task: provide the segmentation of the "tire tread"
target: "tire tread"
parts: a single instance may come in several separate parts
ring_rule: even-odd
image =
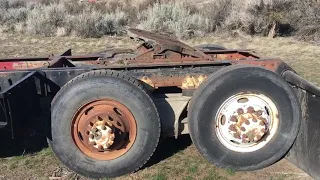
[[[68,82],[62,87],[54,97],[51,103],[51,106],[53,106],[57,99],[65,90],[66,89],[74,83],[87,78],[104,75],[105,76],[115,77],[120,78],[134,85],[143,91],[147,94],[147,96],[152,103],[153,109],[157,110],[151,95],[147,90],[143,84],[139,82],[136,78],[131,77],[120,72],[112,70],[93,70],[79,75]],[[145,161],[142,165],[132,171],[131,173],[135,172],[145,165],[147,163],[154,153],[158,145],[160,137],[161,127],[160,117],[158,111],[156,111],[159,128],[159,131],[156,144],[157,144],[153,150],[151,154]]]

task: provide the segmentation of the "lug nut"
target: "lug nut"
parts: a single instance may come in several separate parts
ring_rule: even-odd
[[[242,139],[243,144],[244,143],[248,143],[249,141],[246,139]]]
[[[265,123],[266,124],[267,124],[267,120],[265,118],[261,117],[259,119]]]
[[[254,113],[254,108],[250,106],[250,107],[247,108],[247,112],[250,113]]]
[[[259,116],[261,116],[263,114],[262,110],[259,110],[255,113]]]
[[[110,127],[108,130],[109,135],[110,134],[114,133],[113,132],[113,131]]]
[[[111,139],[109,140],[114,140],[115,136],[113,135],[109,137]]]
[[[238,139],[241,139],[241,137],[239,133],[234,133],[233,136]]]
[[[107,129],[106,126],[102,126],[101,128],[102,130],[106,130]]]
[[[260,125],[262,126],[265,125],[263,121],[260,121],[259,124]]]
[[[92,145],[95,145],[95,142],[93,141],[88,144]]]
[[[89,136],[90,139],[93,139],[94,137],[93,133],[92,135],[91,133]]]
[[[233,122],[237,122],[238,120],[236,116],[231,116],[230,120]]]
[[[262,137],[261,135],[257,135],[254,139],[255,141],[259,141]]]
[[[110,140],[108,143],[109,147],[110,146],[115,142],[112,140]]]
[[[239,115],[244,113],[244,110],[241,108],[240,107],[237,111],[237,112]]]
[[[232,131],[236,132],[236,129],[234,125],[230,125],[229,128],[230,131]]]

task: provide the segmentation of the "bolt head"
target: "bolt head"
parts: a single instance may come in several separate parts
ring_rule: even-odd
[[[257,141],[258,141],[263,137],[261,135],[257,135],[254,140]]]
[[[109,136],[110,141],[111,140],[114,140],[115,136],[116,135],[113,135]]]
[[[88,144],[92,145],[96,145],[97,144],[93,141]]]
[[[237,139],[241,139],[241,137],[239,133],[234,133],[233,136]]]
[[[230,125],[229,128],[230,131],[236,132],[236,129],[234,125]]]
[[[90,131],[93,133],[97,132],[99,130],[96,128],[94,128]]]
[[[240,115],[244,113],[244,110],[241,108],[240,107],[237,111],[238,114]]]
[[[253,107],[251,106],[247,108],[247,112],[250,113],[254,113],[255,112]]]
[[[233,122],[237,122],[238,120],[236,116],[231,116],[230,120]]]
[[[263,114],[262,110],[259,110],[256,112],[257,116],[261,116]]]

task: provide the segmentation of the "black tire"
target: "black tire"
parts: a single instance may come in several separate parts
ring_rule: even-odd
[[[191,101],[190,108],[188,113],[190,134],[192,139],[200,153],[212,163],[220,167],[225,167],[232,168],[236,170],[254,170],[266,167],[274,163],[283,157],[292,145],[297,135],[300,126],[301,112],[299,103],[295,93],[288,83],[275,73],[258,67],[239,65],[235,65],[224,68],[211,75],[196,91]],[[271,99],[279,110],[279,126],[273,138],[262,148],[252,152],[242,152],[232,151],[222,144],[217,136],[215,125],[216,121],[214,118],[221,104],[229,97],[242,91],[257,92],[263,93]]]
[[[145,91],[143,86],[135,79],[124,75],[115,71],[99,70],[85,73],[73,79],[62,88],[55,97],[52,103],[52,113],[51,118],[52,134],[52,138],[49,142],[56,156],[69,168],[77,173],[87,177],[95,178],[108,177],[115,177],[127,174],[135,171],[142,167],[152,155],[156,148],[159,140],[160,132],[160,119],[156,108],[151,98]],[[123,155],[115,159],[109,160],[98,160],[91,158],[80,151],[72,140],[71,133],[71,127],[72,118],[78,109],[87,102],[103,97],[114,99],[126,106],[131,112],[136,120],[137,128],[137,133],[136,138],[131,148]]]
[[[208,51],[215,50],[224,50],[228,49],[224,47],[219,45],[213,44],[200,44],[202,45],[194,46],[197,48],[203,50],[210,50]]]

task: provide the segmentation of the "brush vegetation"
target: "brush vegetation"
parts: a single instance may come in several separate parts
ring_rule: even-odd
[[[315,0],[304,0],[300,1],[290,0],[245,0],[241,1],[235,0],[187,0],[183,1],[173,0],[121,0],[117,1],[107,0],[90,3],[84,0],[80,1],[74,0],[0,0],[0,23],[2,32],[17,32],[25,34],[37,34],[45,36],[61,36],[100,37],[106,35],[122,35],[127,27],[137,27],[153,31],[164,32],[174,35],[180,38],[187,38],[203,36],[214,33],[226,33],[230,35],[237,35],[242,34],[274,37],[279,36],[294,36],[300,39],[304,40],[320,42],[320,2]]]

